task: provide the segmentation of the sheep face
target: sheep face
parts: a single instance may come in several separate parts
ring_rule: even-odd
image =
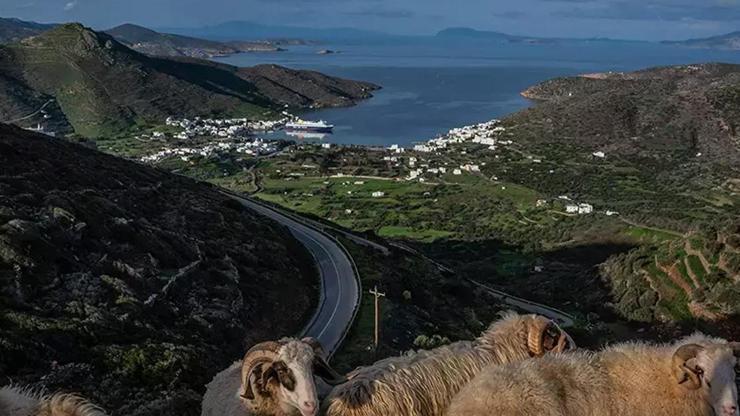
[[[319,343],[310,337],[302,340],[285,339],[278,342],[267,342],[254,347],[258,351],[254,353],[250,350],[244,360],[243,371],[244,393],[241,398],[253,402],[269,398],[276,402],[283,414],[289,415],[299,413],[303,416],[315,416],[318,412],[318,398],[314,376],[320,377],[330,384],[338,384],[347,380],[331,369],[323,357],[324,352]]]
[[[687,344],[680,347],[674,355],[674,363],[676,377],[681,385],[690,390],[697,390],[712,407],[717,416],[739,416],[738,409],[738,394],[735,380],[736,376],[735,369],[737,361],[732,348],[725,344],[711,344],[707,345]]]
[[[270,380],[279,392],[277,396],[281,399],[281,406],[286,413],[293,409],[298,409],[303,416],[316,416],[318,409],[318,398],[313,376],[315,355],[313,349],[308,345],[302,342],[290,342],[282,347],[279,353],[279,359],[273,363],[267,371],[263,374],[263,378]]]

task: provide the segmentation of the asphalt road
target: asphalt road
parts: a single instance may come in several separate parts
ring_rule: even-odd
[[[334,354],[341,344],[354,319],[356,309],[359,304],[359,278],[356,274],[351,260],[339,244],[325,234],[275,210],[248,199],[239,197],[228,194],[247,207],[278,222],[289,229],[296,238],[307,248],[314,258],[319,269],[321,280],[321,287],[320,306],[304,330],[304,336],[311,336],[317,338],[322,344],[330,356]]]
[[[542,315],[556,321],[558,325],[564,328],[571,327],[575,324],[572,316],[564,312],[551,307],[514,296],[473,280],[468,280],[472,283],[484,289],[508,305],[514,306],[530,313]]]

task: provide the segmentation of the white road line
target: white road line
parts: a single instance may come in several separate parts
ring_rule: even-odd
[[[324,247],[324,245],[307,233],[301,229],[301,232],[312,241],[316,243],[328,256],[328,257],[331,262],[335,272],[338,289],[338,293],[341,298],[342,292],[342,280],[340,277],[340,273],[333,256],[331,252]],[[334,319],[338,310],[340,303],[340,298],[338,298],[335,303],[334,309],[322,331],[318,334],[317,338],[320,338],[329,328],[331,323]]]

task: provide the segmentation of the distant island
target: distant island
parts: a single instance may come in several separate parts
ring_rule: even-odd
[[[740,31],[737,31],[722,35],[705,38],[690,39],[683,41],[664,41],[663,44],[700,48],[707,48],[731,50],[740,50]]]
[[[449,40],[464,40],[513,43],[534,44],[545,44],[561,42],[644,42],[640,41],[615,39],[599,37],[589,38],[566,38],[529,36],[513,35],[500,32],[479,30],[467,27],[452,27],[440,31],[434,36],[438,39]]]

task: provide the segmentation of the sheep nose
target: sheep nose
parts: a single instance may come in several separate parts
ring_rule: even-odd
[[[309,412],[312,412],[316,410],[317,404],[315,401],[304,401],[303,404],[304,409]]]
[[[737,416],[737,413],[738,409],[736,405],[727,405],[722,407],[723,415],[721,416]]]

